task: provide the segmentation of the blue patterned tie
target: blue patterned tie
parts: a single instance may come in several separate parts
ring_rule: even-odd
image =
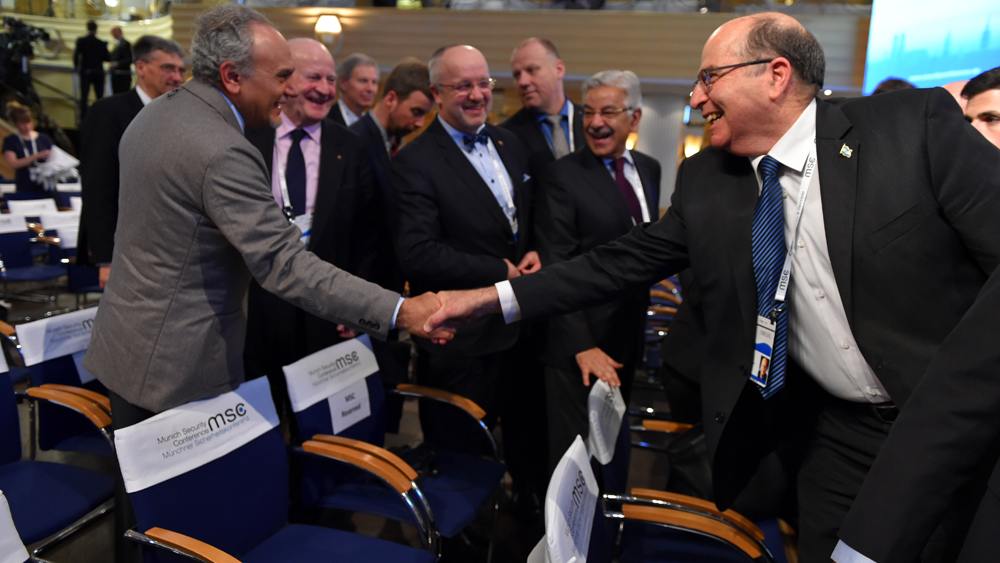
[[[752,257],[757,296],[757,313],[762,316],[770,316],[775,304],[774,298],[786,255],[782,190],[778,180],[780,163],[770,156],[765,156],[759,164],[763,182],[762,190],[755,211],[752,226]],[[783,387],[786,361],[788,311],[783,309],[778,315],[773,352],[770,362],[766,386],[759,389],[766,400]]]

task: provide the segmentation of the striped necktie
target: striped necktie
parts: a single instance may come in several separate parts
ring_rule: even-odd
[[[755,211],[752,226],[752,258],[757,296],[757,315],[770,317],[775,304],[774,299],[786,254],[784,231],[784,213],[781,187],[778,180],[780,163],[770,156],[765,156],[759,164],[762,177],[762,189]],[[765,387],[758,387],[764,398],[768,399],[783,387],[786,362],[788,319],[787,309],[783,309],[777,316],[774,344]]]

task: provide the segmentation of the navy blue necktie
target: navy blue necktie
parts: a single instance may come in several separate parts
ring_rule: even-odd
[[[463,142],[467,152],[471,152],[475,147],[476,142],[487,146],[489,137],[484,129],[484,131],[474,135],[463,135]]]
[[[300,144],[306,132],[300,128],[295,130],[290,134],[292,142],[288,152],[285,173],[286,184],[288,191],[289,201],[284,203],[291,207],[295,216],[304,215],[306,208],[306,168],[304,156]]]
[[[778,180],[780,163],[770,156],[765,156],[759,165],[762,177],[762,189],[755,211],[752,226],[752,259],[757,295],[757,315],[770,317],[776,303],[774,299],[787,251],[784,236],[784,213],[781,187]],[[778,313],[774,344],[765,386],[759,389],[766,400],[783,388],[786,361],[788,320],[787,310],[783,309]]]

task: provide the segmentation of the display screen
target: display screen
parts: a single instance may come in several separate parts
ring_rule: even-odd
[[[946,3],[939,0],[873,0],[873,4],[866,59],[863,93],[868,94],[884,79],[890,77],[903,78],[920,87],[936,86],[972,77],[984,71],[1000,65],[1000,3],[996,0],[954,0]]]

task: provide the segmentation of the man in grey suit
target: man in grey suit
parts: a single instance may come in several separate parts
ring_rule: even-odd
[[[121,210],[111,276],[98,314],[86,365],[111,390],[117,426],[135,422],[129,411],[159,412],[190,401],[213,396],[236,387],[243,379],[242,355],[245,329],[245,296],[251,275],[267,290],[319,316],[383,338],[394,325],[411,331],[437,301],[431,294],[401,302],[400,296],[353,276],[315,257],[300,241],[301,232],[287,220],[272,199],[267,170],[259,152],[243,135],[243,127],[264,126],[279,114],[281,97],[294,95],[287,86],[294,69],[287,42],[262,15],[241,6],[228,5],[206,12],[199,20],[192,43],[193,81],[151,104],[129,125],[121,144]]]

